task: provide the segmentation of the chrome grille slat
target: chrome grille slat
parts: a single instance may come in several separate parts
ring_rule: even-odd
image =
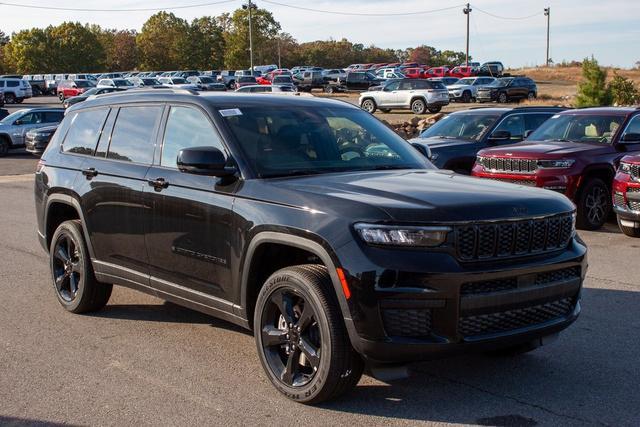
[[[485,169],[491,172],[500,172],[522,174],[529,174],[535,172],[537,169],[537,160],[525,159],[519,159],[495,157],[481,157],[478,161]]]

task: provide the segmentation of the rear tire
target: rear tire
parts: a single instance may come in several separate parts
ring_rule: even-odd
[[[386,108],[382,109],[384,108],[380,108],[380,110],[382,113],[386,113],[385,114],[390,112],[391,110]]]
[[[0,138],[0,157],[4,157],[7,156],[9,151],[10,147],[9,141],[5,138]]]
[[[640,228],[633,227],[629,227],[625,226],[621,223],[620,218],[617,218],[618,225],[621,231],[627,236],[636,238],[640,238]]]
[[[593,178],[585,183],[580,191],[577,203],[577,210],[576,227],[585,230],[595,230],[601,228],[606,221],[611,210],[611,200],[610,191],[607,185],[600,178]]]
[[[411,102],[411,111],[415,114],[420,115],[425,113],[426,108],[427,108],[424,100],[420,99],[416,99]]]
[[[505,92],[501,92],[498,96],[498,102],[501,103],[506,103],[508,102],[508,98],[506,93]]]
[[[84,237],[80,220],[68,220],[59,225],[52,238],[50,248],[50,267],[53,287],[59,302],[66,310],[76,314],[96,311],[106,306],[112,291],[112,285],[98,282],[95,277],[86,243]]]
[[[33,86],[32,92],[34,97],[41,96],[42,94],[42,92],[39,87],[35,86],[34,88]]]
[[[433,114],[439,113],[441,111],[442,107],[440,106],[430,106],[432,107],[428,107],[428,111]]]
[[[254,331],[259,358],[268,377],[277,390],[292,400],[302,403],[313,404],[335,398],[351,390],[358,382],[363,372],[364,362],[351,346],[333,286],[326,267],[319,265],[302,265],[282,269],[274,273],[260,290],[256,304],[254,319]]]
[[[527,96],[527,99],[530,101],[532,101],[536,99],[536,94],[533,92],[529,92]]]
[[[461,98],[461,102],[465,103],[469,103],[472,101],[472,97],[470,92],[468,91],[464,91]]]
[[[12,93],[5,93],[5,103],[8,104],[12,104],[16,103],[16,98],[14,94]]]

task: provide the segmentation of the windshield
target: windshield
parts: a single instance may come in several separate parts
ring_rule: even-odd
[[[7,116],[3,119],[0,121],[0,125],[1,124],[9,125],[14,123],[13,122],[22,116],[27,110],[19,110]]]
[[[462,139],[472,141],[478,141],[482,138],[489,128],[493,126],[500,116],[499,114],[475,113],[471,114],[452,114],[445,117],[424,131],[419,137],[422,138]]]
[[[341,107],[285,107],[251,107],[220,111],[252,167],[261,178],[353,171],[387,169],[426,169],[431,165],[409,144],[383,124],[364,111]]]
[[[77,80],[73,83],[79,88],[93,87],[94,86],[92,82],[79,80]]]
[[[121,87],[134,86],[132,85],[134,84],[127,80],[113,80],[114,83],[116,87]]]
[[[145,78],[140,80],[142,80],[142,81],[145,86],[149,86],[160,85],[160,82],[156,79],[149,78]]]
[[[83,96],[89,96],[93,95],[97,93],[99,89],[97,88],[93,88],[88,90],[83,93]]]
[[[186,79],[182,78],[174,77],[172,80],[173,84],[186,84],[188,83]]]
[[[280,77],[276,77],[273,79],[273,83],[292,83],[292,81],[291,77],[285,76],[278,76]]]
[[[199,78],[201,82],[206,84],[210,83],[214,83],[214,81],[213,79],[209,77],[205,77],[201,76]]]
[[[564,115],[555,115],[545,122],[534,132],[529,136],[528,141],[567,141],[581,143],[581,142],[610,143],[617,130],[624,120],[624,116],[616,115],[576,114],[566,114]]]
[[[256,81],[255,77],[251,76],[243,76],[245,77],[240,77],[238,80],[238,82],[243,83],[252,82],[256,82]]]
[[[513,79],[497,79],[488,85],[488,86],[499,87],[505,87],[509,85]]]
[[[463,85],[472,85],[475,81],[477,79],[473,78],[465,78],[458,80],[456,84]]]

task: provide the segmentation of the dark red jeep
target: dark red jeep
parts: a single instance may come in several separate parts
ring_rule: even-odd
[[[622,232],[628,236],[633,237],[640,237],[640,155],[623,157],[613,183],[613,198],[614,210],[617,215],[618,224]],[[639,118],[633,122],[640,122]],[[639,140],[640,134],[636,134]]]
[[[510,182],[527,186],[536,186],[563,193],[577,204],[577,227],[592,230],[600,228],[606,221],[612,206],[612,182],[621,158],[628,154],[640,154],[640,109],[610,107],[569,110],[555,115],[544,123],[523,142],[505,147],[488,148],[479,152],[472,172],[474,176]]]

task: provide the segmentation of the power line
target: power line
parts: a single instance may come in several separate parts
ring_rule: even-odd
[[[477,6],[473,5],[474,9],[478,11],[487,15],[498,19],[509,20],[523,20],[532,18],[543,14],[543,12],[538,12],[530,15],[518,17],[510,17],[498,15],[492,13],[479,8]]]
[[[218,1],[208,2],[190,5],[178,6],[173,6],[158,8],[141,8],[119,9],[103,9],[81,8],[71,8],[50,6],[28,5],[24,4],[8,3],[0,0],[0,5],[22,8],[37,9],[80,12],[146,12],[153,11],[172,10],[194,8],[217,5],[227,3],[235,2],[239,0],[220,0]]]
[[[455,9],[466,5],[462,4],[444,8],[429,10],[408,12],[404,13],[359,13],[355,12],[333,11],[310,8],[282,3],[270,0],[260,0],[264,3],[296,9],[305,11],[329,14],[337,15],[352,16],[386,17],[391,16],[405,16],[435,13]]]

